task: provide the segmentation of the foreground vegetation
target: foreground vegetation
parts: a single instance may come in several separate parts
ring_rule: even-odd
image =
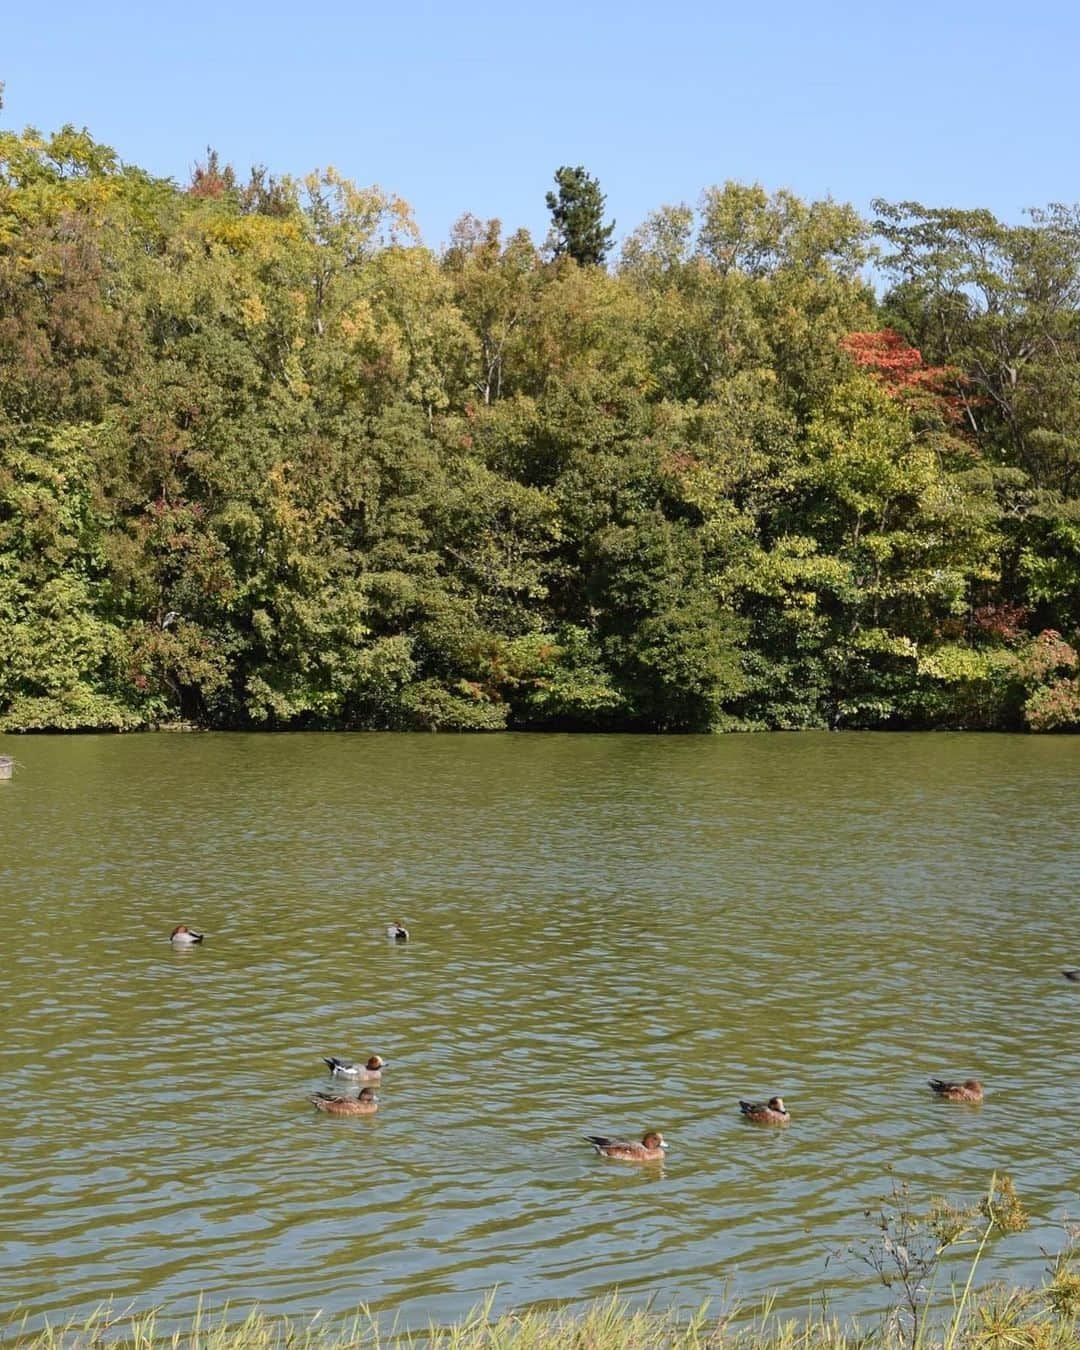
[[[295,182],[255,170],[245,182],[211,156],[183,187],[127,165],[84,132],[0,134],[0,730],[134,728],[180,719],[211,727],[724,729],[844,726],[1070,729],[1080,725],[1080,212],[1053,206],[1013,228],[986,213],[879,204],[875,223],[846,206],[733,183],[704,192],[698,209],[663,207],[633,234],[609,269],[601,196],[583,171],[560,170],[549,246],[465,215],[441,252],[421,245],[404,202],[326,171]],[[890,288],[880,300],[863,279],[873,251]]]
[[[1080,1230],[1070,1230],[1068,1247],[1053,1261],[1039,1288],[990,1287],[973,1293],[978,1267],[990,1240],[1025,1230],[1030,1220],[1008,1177],[993,1175],[983,1200],[964,1209],[940,1200],[924,1212],[915,1209],[907,1185],[896,1183],[877,1211],[866,1211],[877,1233],[872,1242],[848,1249],[845,1256],[874,1271],[894,1297],[893,1311],[871,1328],[818,1315],[800,1321],[776,1316],[769,1300],[755,1317],[734,1309],[718,1317],[705,1305],[689,1318],[651,1308],[635,1309],[616,1295],[581,1312],[548,1309],[492,1316],[492,1300],[458,1326],[401,1334],[369,1314],[331,1325],[316,1318],[305,1324],[269,1318],[254,1310],[239,1324],[226,1310],[216,1317],[197,1312],[187,1329],[159,1335],[155,1313],[133,1316],[102,1308],[83,1324],[27,1334],[12,1324],[4,1341],[22,1350],[85,1350],[104,1345],[125,1345],[141,1350],[170,1346],[177,1350],[377,1350],[381,1347],[426,1347],[430,1350],[661,1350],[866,1350],[1026,1350],[1074,1350],[1080,1342],[1080,1271],[1075,1264],[1073,1244]],[[960,1278],[945,1295],[941,1288],[947,1255],[966,1249],[969,1254]]]
[[[242,1322],[198,1316],[186,1330],[160,1334],[153,1315],[119,1320],[104,1312],[81,1326],[12,1337],[12,1350],[89,1350],[106,1345],[130,1347],[134,1350],[362,1350],[414,1347],[434,1350],[656,1350],[908,1350],[912,1342],[893,1322],[870,1328],[823,1317],[806,1321],[786,1320],[763,1314],[752,1326],[737,1326],[727,1317],[715,1318],[704,1308],[689,1319],[649,1310],[635,1310],[616,1297],[580,1313],[539,1311],[493,1317],[481,1311],[457,1326],[410,1333],[380,1332],[373,1319],[359,1319],[335,1326],[290,1323],[252,1313]],[[1000,1291],[975,1301],[969,1319],[950,1336],[948,1331],[927,1336],[920,1343],[924,1350],[1008,1350],[1075,1350],[1080,1332],[1078,1320],[1033,1305],[1027,1291]]]

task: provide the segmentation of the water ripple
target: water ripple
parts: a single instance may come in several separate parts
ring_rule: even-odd
[[[1036,1220],[1030,1232],[995,1251],[985,1273],[1036,1279],[1066,1209],[1076,1213],[1080,1159],[1065,1122],[1079,1111],[1078,993],[1057,972],[1080,957],[1075,935],[1080,748],[1074,740],[997,737],[503,738],[205,736],[44,739],[19,744],[22,772],[0,788],[0,925],[17,937],[0,972],[4,1030],[0,1311],[30,1307],[37,1321],[83,1314],[110,1295],[183,1318],[200,1298],[300,1316],[370,1304],[409,1326],[458,1317],[498,1283],[498,1306],[623,1291],[683,1304],[783,1287],[783,1306],[800,1312],[827,1287],[834,1312],[878,1309],[884,1296],[844,1251],[870,1236],[866,1217],[896,1175],[925,1196],[975,1197],[995,1167],[1011,1171]],[[328,1083],[321,1055],[386,1056],[379,1115],[342,1121],[313,1113],[305,1096]],[[662,1128],[672,1148],[664,1164],[636,1169],[595,1157],[580,1135]],[[736,1101],[779,1091],[793,1109],[788,1129],[764,1130],[741,1120]],[[978,1109],[936,1102],[927,1076],[980,1076],[989,1088]],[[166,934],[180,920],[207,930],[203,948],[173,952]],[[385,942],[382,926],[399,915],[414,929],[407,947]]]

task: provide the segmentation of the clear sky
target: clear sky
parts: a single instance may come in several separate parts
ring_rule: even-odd
[[[939,0],[889,4],[780,0],[768,4],[561,0],[519,6],[462,0],[301,4],[245,0],[157,5],[95,0],[5,5],[0,32],[0,79],[7,82],[4,127],[83,125],[128,161],[184,182],[209,144],[244,173],[253,162],[296,175],[330,163],[361,184],[377,183],[410,202],[428,242],[438,246],[462,211],[546,233],[545,193],[559,164],[583,165],[599,178],[621,238],[661,203],[695,201],[703,188],[730,178],[850,201],[866,212],[874,196],[940,205],[985,206],[1011,221],[1027,206],[1080,199],[1080,5],[1074,0]]]

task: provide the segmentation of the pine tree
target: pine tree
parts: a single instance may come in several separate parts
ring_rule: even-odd
[[[606,199],[597,182],[581,165],[574,168],[563,166],[554,174],[559,191],[546,193],[546,204],[552,216],[552,233],[555,256],[570,256],[581,265],[603,265],[615,228],[615,223],[603,224],[603,216]]]

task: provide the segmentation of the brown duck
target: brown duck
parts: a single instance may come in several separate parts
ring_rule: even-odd
[[[751,1121],[768,1124],[783,1124],[790,1121],[790,1113],[785,1106],[782,1097],[774,1096],[766,1103],[759,1103],[740,1100],[739,1105],[744,1116]]]
[[[962,1083],[946,1081],[931,1077],[928,1081],[931,1088],[938,1097],[948,1101],[972,1103],[981,1103],[984,1095],[983,1087],[978,1080],[970,1079]]]
[[[601,1136],[583,1136],[593,1146],[599,1155],[634,1162],[655,1161],[663,1158],[667,1145],[660,1133],[655,1131],[648,1131],[640,1143],[617,1141]]]
[[[313,1094],[309,1099],[316,1109],[327,1114],[342,1116],[374,1114],[378,1109],[378,1099],[371,1088],[363,1088],[357,1097],[331,1094],[319,1091]]]

